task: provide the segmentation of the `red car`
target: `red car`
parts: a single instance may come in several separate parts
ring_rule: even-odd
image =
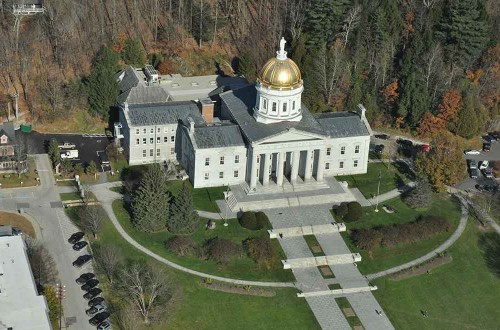
[[[420,151],[425,152],[429,152],[431,150],[431,146],[427,144],[423,144],[419,146]]]

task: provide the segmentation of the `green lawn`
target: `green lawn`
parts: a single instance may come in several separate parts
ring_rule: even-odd
[[[373,281],[379,287],[374,293],[377,299],[392,322],[396,329],[498,329],[500,322],[500,280],[492,275],[488,270],[484,260],[478,247],[478,239],[481,235],[470,220],[461,238],[448,251],[453,258],[453,262],[441,266],[428,273],[398,281],[383,278]],[[421,310],[428,312],[428,318],[424,318],[421,314]]]
[[[180,301],[164,312],[165,320],[158,324],[144,326],[138,330],[146,329],[150,330],[171,329],[263,329],[316,329],[320,328],[306,302],[303,298],[296,298],[296,289],[273,289],[276,293],[276,297],[258,297],[213,291],[202,287],[199,282],[203,279],[171,269],[165,266],[165,270],[173,282],[172,286],[182,289]],[[117,247],[127,262],[137,261],[144,262],[157,262],[134,248],[121,237],[110,221],[106,219],[101,229],[98,241],[91,242],[95,244],[111,244]],[[103,283],[104,295],[108,300],[119,306],[123,304],[123,299],[117,296],[115,290],[110,290],[105,279],[100,277]]]
[[[27,162],[28,160],[28,171],[19,175],[16,173],[5,173],[0,175],[0,188],[7,188],[28,187],[37,186],[37,182],[36,178],[38,177],[38,173],[34,171],[36,171],[36,166],[34,158],[28,157]]]
[[[343,297],[339,297],[341,298],[335,298],[336,303],[338,304],[339,308],[343,309],[346,308],[352,308],[352,307],[347,298]],[[362,324],[358,317],[356,316],[349,316],[351,317],[346,317],[346,318],[348,322],[352,327],[357,326],[361,326]]]
[[[377,191],[379,178],[379,174],[381,175],[380,186],[380,194],[384,193],[404,185],[412,179],[412,174],[408,169],[406,164],[402,163],[370,163],[366,174],[357,175],[339,176],[335,177],[337,181],[346,181],[349,185],[350,188],[357,187],[366,198],[370,198],[377,195]]]
[[[199,210],[217,213],[220,212],[218,207],[215,201],[224,199],[223,193],[227,190],[227,186],[219,186],[221,187],[198,188],[192,190],[193,202],[196,209]],[[180,192],[182,188],[183,181],[179,180],[174,181],[169,181],[169,189],[174,196]],[[192,185],[188,182],[188,183],[192,189]]]
[[[457,201],[445,194],[436,194],[432,206],[428,209],[415,210],[408,207],[400,198],[392,200],[384,204],[390,205],[397,211],[393,214],[389,214],[380,209],[378,213],[374,212],[374,207],[367,207],[363,208],[364,214],[361,219],[355,222],[346,224],[348,230],[359,228],[368,228],[410,222],[415,220],[421,215],[427,214],[446,217],[452,224],[452,229],[450,232],[439,234],[429,239],[413,244],[404,244],[390,248],[376,248],[371,254],[366,251],[357,249],[346,232],[341,234],[352,252],[357,252],[361,253],[362,261],[358,263],[358,268],[363,274],[367,274],[387,269],[412,260],[424,255],[441,244],[453,233],[457,226],[460,218],[460,207]]]
[[[64,201],[71,201],[75,200],[80,201],[82,200],[79,194],[80,193],[72,192],[70,193],[60,193],[61,200]]]
[[[181,258],[170,252],[165,248],[164,243],[168,238],[174,236],[165,230],[165,231],[154,233],[147,233],[137,230],[132,226],[129,214],[124,207],[122,199],[113,201],[113,209],[122,226],[130,236],[142,245],[162,256],[186,267],[200,271],[221,276],[231,277],[240,279],[270,281],[293,281],[295,280],[291,271],[282,269],[281,263],[276,263],[275,267],[269,270],[259,268],[252,259],[245,254],[240,257],[234,259],[226,265],[222,266],[211,260],[204,260],[194,257],[185,257]],[[218,221],[215,230],[205,230],[204,226],[208,220],[202,218],[199,229],[190,237],[201,244],[210,239],[217,236],[221,238],[230,239],[239,244],[249,237],[268,236],[267,230],[254,231],[248,230],[240,226],[236,219],[232,219],[228,220],[229,226],[225,227]],[[276,240],[271,241],[280,252],[280,258],[285,260],[285,256]]]

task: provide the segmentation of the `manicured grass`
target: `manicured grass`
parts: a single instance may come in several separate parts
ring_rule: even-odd
[[[75,192],[70,192],[72,193],[60,193],[61,200],[64,201],[76,201],[74,200],[80,201],[82,200],[79,194]]]
[[[347,298],[343,297],[339,297],[341,298],[335,298],[335,300],[341,310],[343,310],[345,308],[351,308],[352,310],[352,307]],[[358,317],[356,315],[354,316],[346,317],[346,318],[348,322],[351,327],[358,326],[362,325],[362,324]]]
[[[22,173],[20,176],[16,173],[6,173],[0,174],[0,180],[1,188],[9,188],[26,187],[37,186],[37,179],[38,175],[35,171],[36,169],[36,165],[34,159],[28,156],[28,170],[26,173]]]
[[[145,233],[134,228],[130,220],[129,214],[125,208],[122,200],[115,200],[113,203],[113,209],[122,226],[137,242],[158,254],[166,258],[189,268],[212,274],[240,279],[270,281],[295,281],[291,271],[282,269],[282,265],[278,262],[272,269],[260,269],[253,260],[245,254],[240,257],[234,259],[227,264],[222,266],[211,260],[205,260],[194,257],[179,257],[165,249],[165,241],[174,235],[165,230],[165,231],[154,233]],[[223,238],[232,240],[240,245],[246,239],[252,237],[269,236],[265,230],[255,231],[248,230],[240,226],[236,219],[232,219],[228,220],[229,225],[225,227],[218,221],[215,230],[206,230],[204,225],[207,223],[208,219],[201,219],[199,229],[190,237],[200,244],[204,244],[208,240],[215,237]],[[280,250],[280,259],[286,258],[278,243],[275,239],[272,243]]]
[[[361,219],[355,222],[346,224],[349,230],[360,228],[368,228],[380,226],[385,226],[415,221],[421,215],[426,214],[445,217],[452,223],[452,228],[450,232],[439,234],[427,240],[412,244],[404,244],[389,248],[378,247],[371,253],[357,248],[351,240],[347,233],[342,233],[342,236],[352,252],[359,252],[362,257],[362,261],[358,263],[358,268],[363,274],[367,274],[387,269],[412,260],[426,254],[433,249],[437,247],[449,237],[453,233],[457,226],[460,218],[460,207],[457,201],[445,194],[436,194],[432,206],[426,210],[415,210],[410,208],[400,199],[395,199],[385,203],[396,210],[394,214],[389,214],[380,209],[378,213],[374,212],[374,207],[369,207],[363,208],[364,214]]]
[[[342,289],[341,285],[337,283],[333,284],[328,285],[329,290],[337,290]]]
[[[0,227],[5,225],[10,226],[17,227],[21,229],[23,233],[33,238],[36,238],[36,234],[32,223],[27,218],[22,215],[9,212],[0,212]]]
[[[374,293],[377,299],[392,322],[396,329],[497,329],[500,322],[500,280],[492,275],[489,271],[478,247],[478,240],[481,234],[475,227],[474,222],[470,221],[461,237],[448,251],[453,258],[452,262],[434,269],[428,274],[424,274],[398,281],[383,278],[373,281],[379,287]],[[424,318],[421,313],[422,310],[427,312],[429,318]]]
[[[349,185],[350,188],[357,187],[366,198],[370,198],[377,195],[377,191],[379,179],[379,174],[381,175],[380,186],[380,194],[387,192],[404,185],[412,179],[412,175],[405,163],[370,163],[366,174],[357,175],[341,176],[336,177],[336,181],[346,181]]]
[[[227,190],[227,186],[214,187],[204,188],[199,188],[193,189],[189,181],[187,181],[192,190],[193,204],[194,202],[195,209],[205,211],[217,213],[220,212],[218,207],[215,201],[224,199],[223,193]],[[169,182],[169,191],[175,196],[182,190],[183,180],[174,180]]]
[[[165,266],[165,271],[172,281],[172,286],[182,291],[180,300],[164,312],[164,318],[159,324],[144,325],[138,329],[158,330],[169,329],[282,329],[321,329],[304,299],[296,298],[296,289],[273,289],[277,295],[273,297],[260,297],[234,294],[209,290],[200,285],[201,278],[189,275],[172,269]],[[106,219],[103,224],[99,235],[99,239],[92,244],[110,244],[116,246],[127,263],[136,261],[158,263],[134,248],[120,236],[110,221]],[[104,296],[116,306],[123,306],[123,298],[118,296],[115,289],[109,289],[109,285],[104,278],[100,277],[103,282],[101,286],[104,290]]]

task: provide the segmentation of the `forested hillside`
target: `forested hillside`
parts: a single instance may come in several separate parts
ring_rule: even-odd
[[[466,138],[476,135],[498,116],[500,97],[500,0],[165,0],[44,0],[45,13],[22,19],[18,42],[10,5],[17,0],[2,0],[0,4],[0,61],[1,103],[6,103],[17,90],[20,96],[20,105],[33,122],[48,122],[64,114],[85,110],[106,120],[117,90],[113,81],[104,77],[122,66],[147,61],[164,73],[178,72],[187,75],[207,74],[221,71],[227,74],[242,74],[252,81],[262,64],[276,52],[281,35],[287,39],[287,52],[301,68],[305,85],[304,100],[313,112],[353,109],[356,104],[363,103],[373,127],[386,126],[408,130],[424,136],[447,130]]]

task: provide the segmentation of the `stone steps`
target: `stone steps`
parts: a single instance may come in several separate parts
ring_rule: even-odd
[[[268,230],[269,236],[271,239],[279,237],[280,233],[284,237],[290,237],[310,235],[324,234],[340,232],[346,231],[346,227],[344,223],[329,223],[331,224],[317,225],[308,225],[299,227],[295,227],[283,228],[275,230],[274,229]]]
[[[348,264],[361,261],[361,255],[358,253],[353,253],[349,254],[341,254],[335,255],[323,256],[304,258],[298,258],[294,259],[282,260],[283,268],[284,269],[311,268],[320,266],[331,265]]]

